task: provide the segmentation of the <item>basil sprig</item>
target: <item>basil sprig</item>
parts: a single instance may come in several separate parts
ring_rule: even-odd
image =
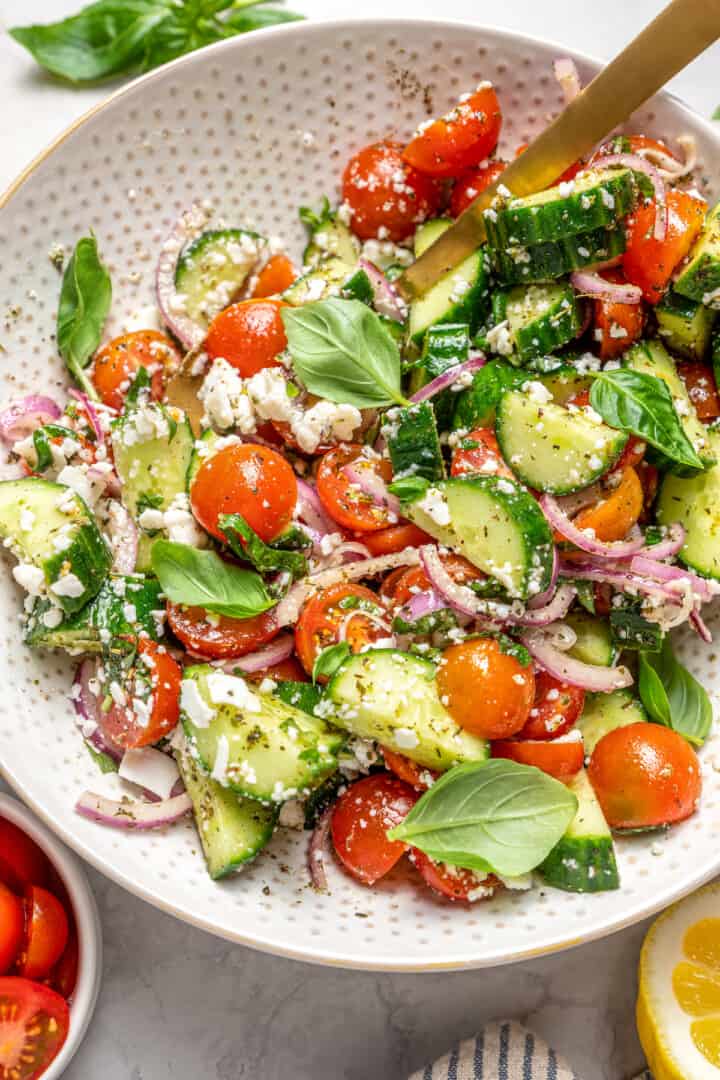
[[[653,720],[672,729],[696,746],[701,746],[709,734],[713,721],[712,707],[705,689],[675,657],[670,640],[666,637],[659,652],[642,651],[639,655],[639,691],[642,702]]]
[[[99,0],[81,9],[77,14],[54,23],[11,28],[9,32],[47,70],[74,83],[82,83],[150,69],[213,42],[245,32],[302,18],[280,8],[264,6],[264,0]]]
[[[165,594],[173,603],[200,607],[210,612],[238,619],[251,618],[268,610],[276,603],[269,595],[260,576],[253,571],[235,566],[224,561],[214,551],[197,549],[189,545],[160,539],[154,542],[151,556],[153,569]]]
[[[401,392],[401,365],[398,345],[377,314],[358,300],[329,299],[305,304],[298,308],[286,307],[281,313],[287,336],[289,350],[295,372],[308,391],[330,401],[354,405],[358,408],[382,407],[394,403],[409,404]]]
[[[594,374],[590,394],[590,405],[611,427],[634,434],[659,450],[669,459],[694,469],[703,469],[704,465],[685,433],[668,387],[664,381],[656,376],[627,369],[614,369]]]
[[[71,375],[91,398],[97,399],[95,388],[84,372],[100,342],[105,321],[110,308],[112,293],[110,277],[98,254],[97,243],[95,236],[87,236],[79,240],[64,272],[57,315],[56,337],[59,350]]]
[[[250,562],[262,573],[274,571],[287,571],[297,578],[302,577],[307,571],[307,559],[301,552],[273,547],[264,542],[239,513],[219,515],[218,525],[232,551],[240,558]]]
[[[402,823],[388,832],[388,838],[401,840],[418,848],[435,860],[470,869],[515,876],[528,872],[539,865],[565,833],[577,810],[577,798],[563,784],[537,769],[501,759],[458,765],[447,772],[419,799]]]

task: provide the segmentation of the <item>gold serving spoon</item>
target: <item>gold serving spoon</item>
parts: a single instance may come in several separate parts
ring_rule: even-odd
[[[675,75],[720,37],[720,0],[673,0],[612,62],[611,61],[515,161],[508,165],[496,182],[482,192],[449,229],[410,266],[394,284],[407,299],[420,296],[473,252],[485,239],[483,215],[501,184],[516,196],[525,196],[547,188],[571,165],[589,151]]]

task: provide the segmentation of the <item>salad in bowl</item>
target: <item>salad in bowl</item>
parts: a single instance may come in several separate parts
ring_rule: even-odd
[[[714,324],[720,293],[720,218],[692,185],[693,141],[679,142],[681,153],[642,135],[615,136],[537,195],[517,199],[502,185],[484,217],[488,241],[423,295],[406,302],[396,279],[505,168],[496,153],[503,108],[491,83],[480,83],[445,116],[422,123],[409,142],[385,140],[359,150],[344,167],[340,204],[298,209],[309,238],[298,267],[280,239],[219,219],[207,202],[192,205],[157,251],[157,308],[123,336],[102,340],[113,289],[99,237],[81,237],[63,267],[56,343],[75,382],[64,402],[33,394],[0,413],[0,431],[14,475],[0,483],[0,529],[25,596],[22,621],[28,648],[65,650],[79,659],[71,691],[80,734],[102,771],[118,771],[129,793],[115,800],[99,791],[78,792],[77,811],[109,827],[153,830],[193,815],[211,877],[221,880],[259,855],[277,828],[297,829],[315,888],[325,890],[328,849],[354,879],[371,888],[407,855],[429,887],[449,900],[472,902],[538,882],[588,894],[621,887],[612,834],[666,829],[696,813],[701,797],[700,751],[713,723],[708,694],[675,657],[669,632],[686,622],[709,643],[702,610],[720,591],[720,403],[714,374],[720,343]],[[172,379],[181,368],[195,399],[178,408]],[[572,63],[559,61],[556,72],[570,96],[579,88]]]

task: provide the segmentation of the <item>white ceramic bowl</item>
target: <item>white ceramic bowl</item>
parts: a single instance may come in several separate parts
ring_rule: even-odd
[[[0,792],[0,818],[5,818],[19,827],[42,849],[62,879],[69,895],[77,927],[79,944],[79,962],[77,983],[70,1006],[70,1026],[67,1039],[58,1056],[43,1074],[43,1080],[59,1080],[80,1046],[94,1012],[100,987],[102,967],[102,931],[96,902],[86,876],[77,858],[44,826],[38,821],[34,814],[14,798]]]
[[[460,93],[487,77],[498,86],[504,117],[501,151],[511,155],[518,144],[537,134],[562,104],[551,61],[569,50],[515,34],[455,23],[362,20],[297,24],[234,39],[182,59],[124,88],[62,136],[14,186],[0,214],[0,311],[19,306],[2,335],[6,352],[0,361],[0,401],[33,389],[60,392],[66,381],[52,341],[59,279],[47,256],[52,243],[69,247],[92,227],[112,272],[114,296],[110,335],[153,299],[153,272],[160,242],[178,213],[194,198],[210,198],[227,220],[288,238],[298,255],[304,238],[296,207],[318,204],[325,193],[335,198],[343,165],[353,150],[386,134],[406,138],[427,114],[447,110]],[[660,841],[640,837],[618,843],[623,889],[587,897],[547,889],[506,895],[465,909],[438,902],[405,870],[369,891],[333,868],[330,896],[316,896],[307,888],[304,836],[280,831],[264,854],[235,881],[215,885],[208,879],[190,822],[160,834],[122,834],[77,818],[72,805],[83,788],[99,786],[99,777],[75,730],[67,694],[72,666],[66,657],[36,655],[21,645],[17,619],[21,599],[8,573],[0,574],[0,608],[5,624],[0,652],[0,766],[5,776],[52,828],[94,865],[155,905],[224,937],[288,956],[342,966],[403,970],[484,966],[566,947],[636,921],[700,884],[720,868],[720,774],[710,766],[720,748],[713,739],[703,752],[705,791],[700,813]],[[630,129],[668,137],[692,131],[699,145],[698,182],[720,175],[720,141],[713,128],[672,97],[659,96],[633,119]],[[681,646],[694,671],[715,692],[719,685],[713,650],[689,638]],[[594,60],[573,54],[586,81],[598,67]]]

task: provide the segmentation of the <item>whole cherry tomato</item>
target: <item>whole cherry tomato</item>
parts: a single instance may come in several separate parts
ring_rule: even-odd
[[[455,721],[464,729],[479,737],[490,739],[506,738],[519,732],[526,723],[533,703],[535,691],[535,677],[531,666],[523,667],[515,657],[503,651],[497,641],[491,638],[475,638],[449,647],[443,652],[437,672],[437,687],[441,700]]]
[[[434,180],[421,173],[403,160],[401,145],[388,140],[370,145],[357,152],[349,161],[343,174],[342,187],[343,200],[351,208],[351,229],[362,239],[378,238],[398,242],[412,235],[418,224],[437,213],[441,200],[441,190]]]
[[[418,794],[408,785],[386,773],[377,773],[352,783],[334,804],[331,820],[331,832],[334,848],[345,869],[362,884],[372,885],[390,871],[408,848],[403,842],[388,839],[386,832],[402,822],[418,798]]]
[[[496,147],[501,129],[502,118],[499,103],[494,88],[488,83],[482,83],[473,93],[465,94],[451,112],[429,124],[423,124],[422,128],[405,148],[403,158],[412,166],[420,171],[436,177],[454,177],[488,157]]]
[[[506,758],[522,764],[535,767],[559,780],[565,781],[581,770],[584,763],[584,750],[582,738],[572,739],[564,737],[548,740],[535,740],[521,739],[497,740],[492,743],[492,757]]]
[[[279,365],[278,356],[286,347],[287,340],[281,314],[284,303],[277,299],[251,299],[232,304],[217,315],[210,325],[205,343],[205,349],[211,360],[223,358],[237,370],[243,378],[248,378],[265,368]]]

